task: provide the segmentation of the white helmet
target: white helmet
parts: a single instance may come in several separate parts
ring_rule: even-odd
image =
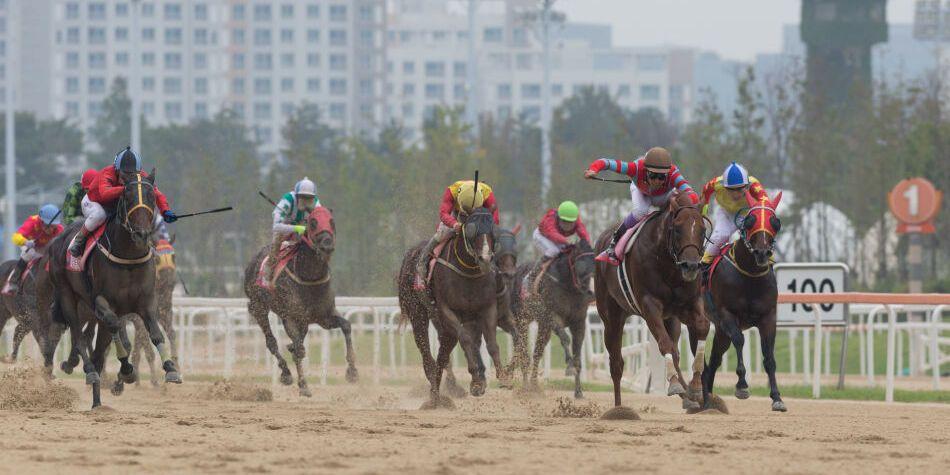
[[[306,177],[295,184],[294,188],[295,196],[316,197],[316,186],[313,182]]]

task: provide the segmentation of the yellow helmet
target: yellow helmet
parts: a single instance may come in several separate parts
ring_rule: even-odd
[[[471,213],[474,208],[482,207],[485,200],[484,192],[480,185],[476,190],[475,183],[472,181],[461,183],[457,197],[457,203],[460,209],[466,213]]]

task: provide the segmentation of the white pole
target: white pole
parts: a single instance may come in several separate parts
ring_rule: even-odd
[[[128,91],[131,103],[131,109],[130,114],[131,122],[130,127],[131,131],[130,144],[133,150],[140,154],[142,153],[141,146],[141,132],[140,89],[141,85],[140,68],[141,53],[140,50],[141,39],[140,16],[140,0],[132,0],[132,53],[131,53],[128,83]]]
[[[229,378],[231,377],[235,355],[234,348],[234,341],[232,324],[232,320],[227,308],[223,307],[222,309],[224,317],[225,336],[224,341],[225,346],[224,377]]]
[[[884,306],[887,308],[888,316],[887,345],[886,385],[885,402],[893,402],[895,363],[895,347],[896,325],[896,312],[889,306]]]
[[[814,305],[814,312],[815,319],[814,324],[814,352],[812,374],[812,386],[813,398],[817,399],[820,398],[820,385],[822,353],[822,320],[821,316],[820,305]]]
[[[466,117],[468,123],[477,128],[478,124],[478,102],[477,71],[476,43],[477,41],[476,21],[477,7],[476,0],[469,0],[468,5],[468,61],[466,69],[467,92]]]
[[[809,337],[807,328],[803,328],[802,331],[803,376],[803,384],[808,384],[812,368],[812,364],[810,360],[810,355],[811,351],[810,346],[811,341]]]
[[[542,102],[541,122],[542,140],[542,153],[541,162],[542,172],[541,195],[541,207],[547,206],[547,199],[551,184],[551,153],[550,136],[551,114],[550,79],[550,15],[554,0],[544,0],[541,14],[543,51],[542,59],[543,67]]]
[[[320,382],[321,386],[327,386],[328,369],[330,357],[330,345],[331,343],[329,330],[321,329],[321,363]]]
[[[381,326],[380,315],[378,309],[374,307],[372,311],[373,325],[373,354],[372,358],[373,364],[373,381],[375,385],[379,385],[380,379],[380,369],[379,367],[380,363],[381,341]]]
[[[945,307],[944,305],[939,305],[931,312],[930,343],[930,359],[933,385],[932,389],[936,391],[940,389],[940,357],[938,340],[939,336],[938,325],[941,320],[942,313]]]
[[[5,228],[4,243],[4,256],[6,260],[14,259],[16,255],[16,248],[9,237],[17,227],[16,206],[16,168],[15,145],[15,96],[14,92],[17,79],[15,64],[16,49],[14,46],[17,30],[21,27],[14,18],[17,4],[14,0],[8,0],[6,5],[7,11],[7,27],[5,88],[5,178],[6,208],[4,224]]]

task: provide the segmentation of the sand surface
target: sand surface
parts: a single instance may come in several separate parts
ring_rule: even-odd
[[[456,399],[456,410],[420,411],[420,387],[378,387],[365,383],[350,386],[312,387],[314,398],[300,399],[294,387],[276,387],[271,402],[227,402],[206,383],[191,383],[162,389],[130,388],[120,397],[104,394],[106,409],[88,412],[91,396],[79,380],[65,382],[81,396],[72,409],[34,410],[0,410],[2,473],[120,473],[139,472],[248,473],[641,473],[945,473],[950,464],[950,406],[794,400],[787,398],[788,414],[771,413],[769,399],[757,398],[742,401],[726,396],[730,414],[685,415],[677,399],[624,393],[624,403],[640,411],[641,421],[603,421],[593,417],[570,418],[554,416],[560,399],[571,393],[549,391],[535,398],[491,387],[485,397]],[[587,401],[598,413],[610,407],[609,394],[589,392]]]

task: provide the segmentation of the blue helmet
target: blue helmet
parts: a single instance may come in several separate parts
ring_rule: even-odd
[[[126,147],[115,156],[115,160],[114,167],[117,172],[136,173],[141,172],[141,159],[135,152],[131,150],[131,147]]]
[[[728,166],[727,166],[722,176],[722,183],[725,188],[739,188],[750,185],[748,171],[741,165],[733,162]]]
[[[61,221],[59,220],[60,209],[56,206],[52,204],[45,204],[40,208],[39,213],[39,217],[45,225],[50,225],[57,224]]]

